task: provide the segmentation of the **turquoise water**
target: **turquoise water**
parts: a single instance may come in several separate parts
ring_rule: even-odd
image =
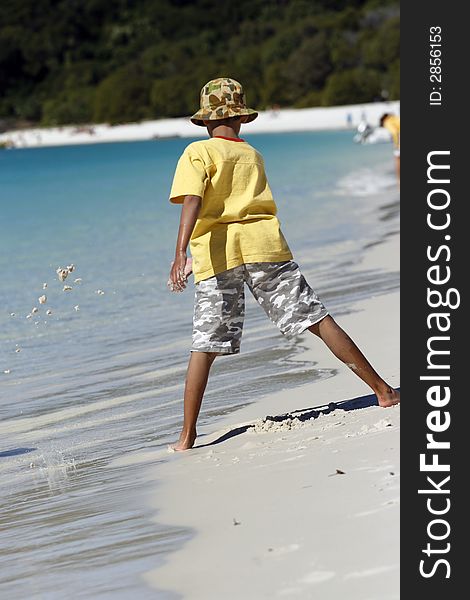
[[[174,296],[165,288],[179,220],[179,208],[166,201],[177,158],[190,140],[176,139],[144,142],[0,151],[0,412],[1,418],[0,475],[1,497],[0,588],[8,598],[59,598],[68,593],[75,598],[127,598],[131,590],[138,598],[155,598],[155,592],[147,589],[139,574],[151,568],[191,533],[183,530],[164,528],[151,521],[144,499],[146,487],[144,468],[110,467],[112,459],[146,448],[156,449],[175,439],[180,424],[182,388],[191,335],[192,291]],[[351,301],[398,287],[397,275],[373,271],[350,271],[366,248],[398,229],[398,196],[390,145],[356,146],[349,131],[245,136],[264,156],[284,233],[308,280],[335,315],[347,311]],[[252,401],[254,387],[259,395],[335,374],[293,360],[302,348],[302,338],[287,342],[254,303],[249,300],[241,355],[216,362],[201,414],[201,423],[208,423]],[[76,267],[65,282],[58,281],[55,268],[73,263]],[[243,372],[243,383],[233,381],[233,371]],[[40,295],[47,294],[47,304],[37,303]],[[69,292],[61,291],[65,283],[73,287]],[[39,311],[26,319],[34,306]]]

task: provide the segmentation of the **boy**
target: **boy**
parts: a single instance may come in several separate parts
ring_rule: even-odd
[[[229,77],[209,81],[201,90],[201,109],[190,118],[193,123],[207,128],[210,139],[190,143],[179,160],[170,195],[170,202],[183,204],[174,260],[171,268],[169,286],[174,291],[182,291],[191,270],[186,252],[190,241],[196,292],[195,296],[193,342],[187,373],[184,397],[184,422],[179,440],[171,449],[180,451],[192,448],[196,438],[196,424],[211,365],[218,354],[235,354],[239,352],[244,313],[244,282],[271,319],[284,334],[295,335],[308,330],[321,338],[338,358],[348,365],[375,392],[380,406],[387,407],[399,403],[399,393],[391,388],[374,370],[354,343],[333,319],[301,273],[282,234],[276,214],[277,210],[267,181],[262,156],[238,135],[242,123],[248,123],[258,116],[257,112],[246,107],[242,85]]]

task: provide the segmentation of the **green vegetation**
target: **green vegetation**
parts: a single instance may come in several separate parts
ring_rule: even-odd
[[[246,88],[248,104],[260,110],[272,105],[304,107],[373,101],[388,93],[388,99],[399,99],[399,0],[4,0],[0,4],[0,121],[38,123],[45,125],[99,122],[118,123],[145,119],[189,115],[198,108],[198,91],[207,80],[220,76],[230,76],[241,81]]]

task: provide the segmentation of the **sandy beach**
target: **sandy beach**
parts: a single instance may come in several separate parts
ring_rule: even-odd
[[[0,144],[12,145],[16,148],[22,148],[115,142],[161,139],[176,137],[206,137],[206,128],[194,126],[187,118],[174,118],[112,126],[105,124],[100,124],[85,126],[68,126],[49,128],[38,128],[10,131],[0,134]],[[312,131],[347,128],[356,128],[363,119],[376,128],[380,117],[384,112],[399,113],[399,101],[319,108],[287,109],[260,112],[258,117],[250,126],[249,134],[301,131]],[[383,129],[385,141],[389,136]]]
[[[399,407],[380,409],[365,386],[331,355],[321,342],[308,335],[304,337],[309,350],[298,360],[313,360],[317,369],[337,369],[336,376],[292,390],[286,389],[258,400],[215,425],[200,428],[196,446],[192,451],[174,454],[161,464],[155,451],[133,457],[132,461],[159,462],[149,469],[149,479],[158,482],[150,502],[158,509],[154,519],[160,523],[189,527],[195,535],[181,549],[170,555],[164,566],[145,574],[146,581],[158,590],[176,592],[187,600],[286,598],[337,600],[346,596],[352,600],[394,600],[399,598]],[[351,312],[338,320],[356,340],[376,367],[393,386],[399,387],[399,294],[394,292],[362,301],[351,307]],[[370,249],[365,258],[366,268],[384,268],[396,272],[399,259],[397,235]],[[118,462],[125,465],[129,458]]]

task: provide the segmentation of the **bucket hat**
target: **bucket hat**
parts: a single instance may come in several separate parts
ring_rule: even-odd
[[[232,117],[245,117],[243,122],[247,123],[252,121],[258,116],[258,112],[246,106],[243,88],[239,82],[230,78],[217,78],[206,83],[201,90],[200,95],[200,108],[190,119],[195,125],[204,126],[203,120],[217,120]]]

